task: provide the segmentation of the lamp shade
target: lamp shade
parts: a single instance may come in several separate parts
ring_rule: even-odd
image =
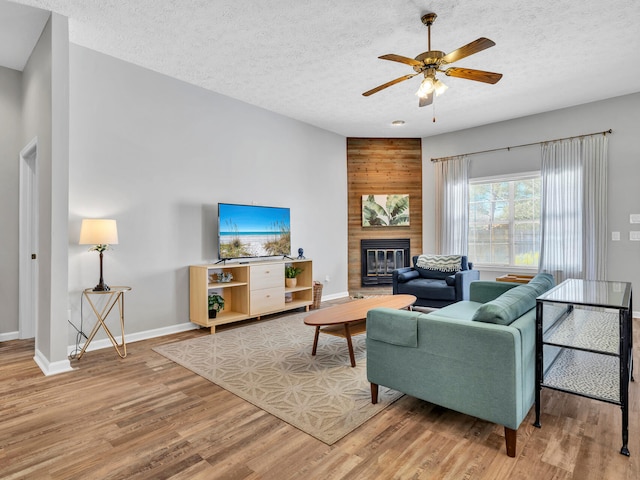
[[[118,244],[118,238],[116,220],[112,219],[83,219],[82,221],[79,244],[82,245],[111,245]]]

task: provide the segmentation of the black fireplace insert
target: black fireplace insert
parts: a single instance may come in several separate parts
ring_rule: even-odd
[[[410,256],[410,239],[363,239],[361,242],[361,258],[362,286],[392,285],[392,273],[394,269],[405,267],[409,266]]]

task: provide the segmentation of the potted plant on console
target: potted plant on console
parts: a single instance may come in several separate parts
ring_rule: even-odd
[[[303,269],[296,267],[292,265],[285,266],[285,284],[287,288],[294,288],[297,284],[297,278],[296,278],[299,274],[303,272]]]
[[[208,294],[208,318],[212,319],[216,317],[217,313],[224,308],[224,301],[223,297],[218,294]]]

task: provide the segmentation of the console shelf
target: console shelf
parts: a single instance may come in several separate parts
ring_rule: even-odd
[[[619,316],[617,311],[605,311],[587,310],[579,308],[574,308],[560,321],[544,333],[544,343],[559,346],[565,346],[577,349],[613,355],[619,355]]]
[[[266,315],[301,308],[308,310],[313,303],[313,282],[312,261],[308,259],[261,261],[247,263],[190,265],[190,322],[210,328],[213,335],[216,326],[259,317]],[[209,293],[218,293],[225,299],[224,309],[216,314],[216,318],[208,318],[208,297]],[[285,289],[285,279],[284,270],[286,265],[292,265],[304,270],[297,276],[297,286]],[[234,278],[229,282],[217,282],[217,273],[230,273]],[[290,301],[285,300],[290,296]]]
[[[607,402],[621,405],[619,369],[619,363],[615,357],[586,352],[569,348],[561,349],[559,354],[549,369],[545,372],[542,386]]]

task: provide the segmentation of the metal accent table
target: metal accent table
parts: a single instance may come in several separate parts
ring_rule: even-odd
[[[77,358],[80,361],[90,343],[98,331],[101,326],[104,329],[119,356],[123,358],[127,357],[124,329],[124,293],[131,290],[131,287],[125,286],[111,286],[110,290],[102,291],[96,291],[91,288],[83,290],[83,298],[86,298],[96,317],[97,321]],[[118,308],[120,321],[122,343],[119,345],[105,323],[108,316],[117,304]],[[107,296],[106,300],[101,309],[95,304],[92,298],[95,294],[100,297]]]
[[[618,405],[622,408],[622,446],[620,453],[629,456],[628,443],[629,380],[633,381],[632,330],[632,284],[625,282],[601,281],[569,279],[538,297],[536,303],[536,357],[535,426],[540,428],[540,392],[543,387]]]

